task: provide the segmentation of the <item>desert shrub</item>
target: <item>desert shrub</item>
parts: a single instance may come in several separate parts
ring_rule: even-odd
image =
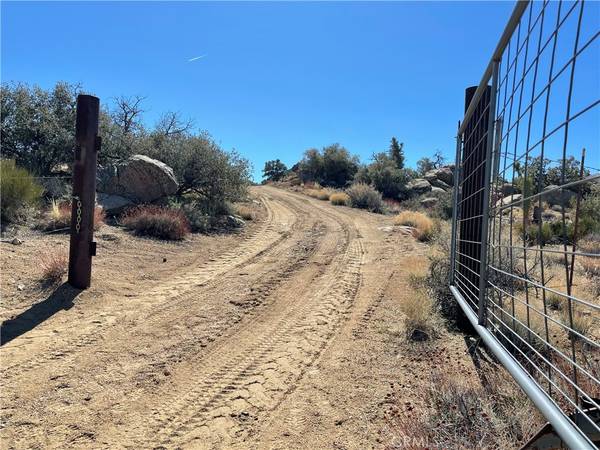
[[[71,218],[71,204],[68,202],[60,202],[53,199],[50,204],[50,208],[46,214],[46,221],[44,225],[44,229],[48,231],[66,228],[70,226]]]
[[[347,193],[341,192],[335,192],[331,194],[329,198],[330,202],[334,205],[346,205],[350,202],[350,198]]]
[[[349,206],[355,208],[366,209],[373,212],[381,212],[383,208],[383,202],[381,194],[371,186],[366,184],[358,183],[348,188],[346,192],[349,197]]]
[[[426,410],[416,413],[397,413],[393,422],[395,435],[400,434],[400,439],[412,443],[406,448],[433,448],[464,449],[510,448],[519,447],[527,441],[543,422],[541,416],[510,376],[500,367],[486,364],[478,373],[484,381],[480,384],[452,371],[436,370],[429,375],[430,379],[416,395],[424,400]],[[411,445],[420,442],[418,446]]]
[[[187,219],[190,226],[190,230],[195,233],[203,233],[205,234],[211,232],[216,226],[216,218],[208,215],[199,208],[195,207],[192,203],[181,205],[180,209]]]
[[[329,198],[331,191],[327,189],[321,188],[318,184],[314,184],[314,188],[308,189],[304,192],[308,195],[313,198],[314,198],[325,201],[330,199]]]
[[[447,192],[431,192],[427,195],[430,197],[434,197],[438,199],[438,203],[431,209],[431,214],[435,217],[442,220],[447,220],[452,218],[453,212],[453,201],[452,192],[451,191]]]
[[[324,189],[318,191],[317,196],[316,198],[320,200],[327,201],[328,201],[330,196],[330,192]]]
[[[59,283],[67,272],[68,268],[68,257],[66,253],[67,252],[59,251],[45,254],[40,257],[41,277],[42,281],[46,283],[53,284]]]
[[[180,211],[187,219],[192,232],[204,233],[207,234],[212,232],[226,229],[232,227],[227,226],[227,217],[239,214],[238,209],[231,203],[226,201],[216,204],[210,202],[206,202],[204,198],[189,194],[180,198],[171,200],[168,204],[169,208]],[[246,215],[253,214],[249,208],[240,206]]]
[[[505,305],[504,309],[510,313],[500,311],[497,315],[501,318],[498,327],[502,333],[497,337],[513,354],[516,358],[522,358],[523,354],[528,356],[528,358],[534,360],[540,357],[536,353],[544,355],[547,347],[543,340],[545,333],[545,327],[543,318],[540,314],[530,309],[528,320],[527,307],[521,303],[514,302],[514,315],[512,310],[512,306]]]
[[[13,160],[0,160],[0,209],[2,222],[11,222],[20,219],[27,208],[36,205],[40,199],[43,191],[42,187],[37,184],[27,170],[17,167]]]
[[[583,240],[578,243],[579,251],[596,256],[581,256],[577,257],[578,262],[580,263],[586,275],[591,282],[591,288],[595,295],[600,295],[600,234],[594,233],[589,235]]]
[[[190,232],[190,225],[185,215],[180,209],[156,206],[140,206],[128,210],[122,217],[121,222],[125,227],[139,235],[143,235],[168,240],[181,240]]]
[[[421,204],[420,201],[425,197],[422,195],[420,196],[412,196],[408,198],[401,200],[400,204],[403,210],[418,211],[423,211],[425,210]]]
[[[450,259],[450,240],[451,242],[450,229],[447,227],[441,227],[440,232],[435,235],[433,242],[433,250],[429,257],[430,264],[429,269],[424,281],[424,285],[427,289],[429,295],[435,300],[436,308],[451,328],[457,328],[468,332],[472,331],[470,323],[456,300],[449,289],[451,268]]]
[[[395,217],[394,222],[397,225],[401,225],[413,227],[415,230],[413,234],[419,241],[428,241],[432,239],[437,229],[435,222],[426,215],[422,213],[413,211],[404,211]]]
[[[564,297],[555,293],[551,292],[548,292],[545,297],[547,307],[553,310],[562,310],[566,301]]]
[[[537,245],[540,243],[544,245],[555,242],[556,238],[552,224],[547,222],[542,223],[541,226],[537,224],[531,224],[524,228],[522,222],[518,222],[515,226],[517,233],[522,236],[525,242],[529,245]]]
[[[264,166],[263,173],[263,178],[267,181],[278,181],[282,179],[286,174],[288,170],[285,164],[278,159],[274,160],[266,161]]]
[[[60,199],[67,199],[71,198],[71,194],[72,190],[71,185],[65,178],[55,178],[43,178],[39,180],[40,184],[43,188],[44,192],[43,195],[45,200]]]
[[[145,151],[148,156],[164,162],[173,168],[180,184],[177,196],[193,195],[206,213],[211,216],[218,216],[226,203],[245,199],[250,181],[250,163],[234,151],[227,151],[221,148],[207,132],[197,136],[174,137],[166,139],[159,136],[153,138],[157,145]]]
[[[402,211],[401,203],[397,200],[393,199],[385,199],[383,200],[384,204],[384,208],[387,214],[397,214]]]
[[[411,180],[410,172],[402,168],[398,167],[397,161],[388,153],[378,153],[373,156],[373,162],[367,166],[365,166],[356,174],[355,181],[371,184],[386,198],[401,199],[407,198],[408,191],[406,185]]]
[[[561,322],[567,326],[571,327],[570,319],[572,318],[572,329],[581,335],[588,336],[593,324],[593,320],[591,316],[585,315],[579,311],[572,307],[571,318],[569,315],[569,307],[562,309],[561,316]],[[574,333],[569,332],[570,338],[575,340],[582,339]]]
[[[254,220],[255,218],[255,214],[253,210],[249,207],[244,205],[236,205],[235,208],[237,214],[245,220]]]
[[[47,231],[52,231],[67,228],[69,228],[71,223],[71,213],[72,209],[71,202],[66,201],[62,202],[53,199],[51,200],[49,209],[46,213],[44,218],[41,224],[41,228]],[[101,206],[96,206],[94,209],[94,215],[93,219],[94,223],[94,230],[98,230],[105,221],[105,213]]]
[[[443,326],[435,306],[434,301],[420,290],[416,290],[413,294],[407,297],[400,306],[401,311],[404,313],[405,317],[404,321],[406,336],[408,340],[426,340],[432,337],[436,337]]]
[[[581,201],[579,216],[580,223],[579,236],[584,236],[590,234],[600,235],[600,182],[595,182],[589,186],[589,191]]]
[[[52,175],[54,170],[62,164],[71,164],[73,159],[75,113],[76,109],[76,98],[79,91],[78,86],[59,81],[52,89],[45,90],[37,86],[29,86],[25,84],[3,84],[1,88],[1,130],[2,152],[5,156],[15,160],[18,165],[37,175]]]
[[[328,200],[329,196],[329,191],[320,187],[319,185],[315,185],[314,188],[308,189],[305,192],[307,195],[313,198],[323,200]]]
[[[578,243],[578,248],[579,246],[580,251],[591,254],[600,255],[600,233],[595,233],[589,235]]]
[[[105,223],[106,216],[105,212],[102,207],[97,206],[94,208],[93,227],[95,231],[99,229],[101,225]]]
[[[299,164],[299,173],[300,177],[303,182],[316,182],[324,186],[330,186],[340,188],[344,187],[351,182],[359,166],[358,161],[358,157],[351,155],[348,150],[338,144],[335,144],[322,148],[322,150],[312,149],[307,150]]]

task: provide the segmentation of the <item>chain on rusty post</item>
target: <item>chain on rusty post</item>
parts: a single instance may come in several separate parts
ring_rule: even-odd
[[[88,95],[79,95],[77,99],[76,142],[72,187],[73,193],[70,239],[69,268],[68,283],[79,289],[89,288],[91,281],[92,256],[95,256],[96,246],[93,238],[97,158],[101,142],[98,136],[99,104],[99,98]]]

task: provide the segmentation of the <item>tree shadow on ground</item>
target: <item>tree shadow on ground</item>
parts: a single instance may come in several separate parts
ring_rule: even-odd
[[[14,318],[4,321],[0,326],[0,346],[4,345],[16,338],[33,329],[61,310],[69,310],[73,305],[73,301],[81,291],[73,287],[65,282],[56,289],[44,300],[34,305]]]

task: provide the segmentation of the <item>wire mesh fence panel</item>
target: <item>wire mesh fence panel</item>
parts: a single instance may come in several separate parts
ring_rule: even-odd
[[[455,204],[452,287],[455,294],[478,319],[478,324],[489,332],[501,350],[511,357],[510,363],[526,374],[528,383],[544,395],[542,412],[549,418],[551,409],[563,415],[553,425],[567,424],[560,435],[577,434],[591,447],[600,440],[600,70],[600,4],[596,2],[546,2],[519,2],[459,128]]]

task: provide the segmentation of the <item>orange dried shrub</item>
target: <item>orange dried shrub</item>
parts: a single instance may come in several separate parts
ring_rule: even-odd
[[[47,253],[40,257],[40,264],[42,271],[42,281],[53,284],[57,284],[62,281],[63,276],[67,273],[68,267],[68,255],[62,251],[57,252]]]
[[[45,216],[45,221],[42,228],[47,231],[52,231],[67,228],[69,228],[71,223],[71,213],[72,207],[71,202],[66,201],[60,202],[52,199],[50,207]],[[94,210],[94,230],[98,230],[105,221],[105,213],[101,206],[96,206]]]
[[[143,235],[166,240],[180,240],[184,239],[186,235],[190,233],[190,225],[188,220],[185,215],[181,210],[173,208],[149,205],[145,205],[130,209],[122,216],[121,221],[124,226],[138,235]]]

